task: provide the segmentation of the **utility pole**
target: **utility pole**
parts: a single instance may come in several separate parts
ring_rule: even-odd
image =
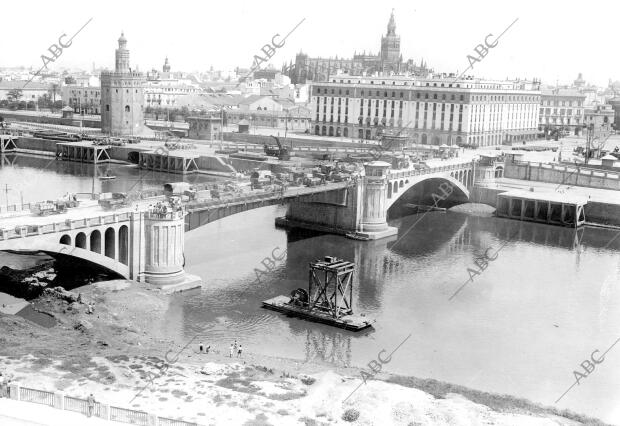
[[[223,148],[223,109],[224,105],[222,103],[220,106],[220,127],[219,131],[220,145],[220,150],[224,149]]]

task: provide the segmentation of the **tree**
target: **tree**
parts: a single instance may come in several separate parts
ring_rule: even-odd
[[[58,92],[59,86],[57,83],[53,83],[50,90],[48,92],[53,101],[52,106],[52,112],[54,112],[54,105],[56,102],[56,95]]]
[[[43,108],[49,108],[50,106],[50,99],[48,94],[44,94],[44,95],[38,97],[37,102],[38,105],[40,109]]]
[[[184,121],[190,115],[189,108],[187,106],[183,106],[181,109],[181,116],[182,114]]]
[[[8,92],[7,97],[9,100],[10,101],[18,101],[22,96],[23,98],[23,93],[21,89],[13,89]]]

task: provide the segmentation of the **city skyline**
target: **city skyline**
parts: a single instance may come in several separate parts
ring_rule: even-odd
[[[23,37],[19,43],[5,45],[3,67],[25,66],[37,70],[42,66],[42,57],[64,32],[70,38],[91,16],[97,16],[73,41],[72,46],[48,69],[73,68],[91,69],[94,62],[96,67],[113,68],[113,53],[118,38],[124,30],[132,57],[132,66],[142,71],[161,68],[167,55],[173,71],[206,71],[212,66],[216,69],[250,68],[254,57],[275,34],[286,35],[301,19],[307,18],[264,67],[269,63],[276,67],[294,60],[296,53],[303,51],[311,56],[330,57],[351,57],[354,52],[378,52],[380,35],[385,34],[391,8],[395,9],[396,31],[401,37],[401,50],[403,57],[425,62],[437,72],[462,73],[469,65],[467,55],[476,55],[474,48],[485,40],[488,34],[499,35],[518,17],[518,22],[505,33],[496,47],[489,50],[488,55],[470,69],[466,74],[489,79],[520,78],[541,78],[546,84],[571,83],[580,71],[589,83],[605,87],[609,79],[620,79],[614,72],[620,68],[617,58],[600,53],[611,50],[613,13],[602,14],[603,7],[594,7],[574,15],[557,11],[558,4],[568,10],[573,2],[539,4],[528,0],[517,10],[481,0],[461,4],[453,1],[446,5],[416,4],[396,0],[378,9],[369,17],[364,8],[372,3],[363,2],[330,4],[320,1],[307,10],[290,10],[290,3],[275,1],[267,3],[274,12],[255,19],[264,9],[264,4],[241,3],[238,8],[187,1],[175,3],[176,12],[163,2],[150,2],[148,11],[141,4],[122,4],[117,1],[110,2],[108,8],[92,7],[73,1],[66,2],[73,18],[50,26],[49,17],[62,13],[51,5],[36,2],[37,16],[24,15],[27,11],[25,4],[8,4],[3,6],[10,16],[28,16],[29,27],[38,29],[36,37]],[[7,32],[24,33],[20,21],[7,21]],[[611,2],[595,3],[612,7]],[[529,9],[537,12],[525,14]]]

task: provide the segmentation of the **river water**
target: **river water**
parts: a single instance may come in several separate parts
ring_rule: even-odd
[[[354,241],[337,236],[275,229],[274,218],[285,214],[284,206],[271,206],[226,218],[186,233],[186,270],[203,278],[204,289],[175,295],[166,314],[168,329],[163,331],[177,339],[190,339],[199,333],[201,341],[225,352],[235,338],[249,351],[335,365],[366,366],[383,348],[389,353],[407,338],[383,369],[391,372],[445,381],[485,391],[509,394],[541,403],[587,414],[620,424],[620,344],[612,348],[592,373],[583,378],[558,403],[554,403],[575,381],[574,370],[585,374],[580,364],[593,355],[596,360],[620,337],[620,237],[618,231],[590,228],[575,230],[489,217],[478,217],[452,212],[410,216],[394,220],[390,224],[399,228],[398,236],[373,242]],[[375,320],[374,330],[357,334],[288,317],[260,308],[261,301],[307,285],[308,263],[329,254],[354,262],[357,268],[354,280],[354,310]],[[70,191],[90,192],[92,166],[54,162],[46,170],[39,170],[52,160],[17,157],[13,166],[5,164],[0,170],[0,183],[28,191],[27,201],[49,198]],[[111,182],[95,182],[105,190],[127,190],[132,186],[157,189],[161,183],[181,178],[142,172],[130,166],[110,166],[119,179]],[[489,248],[498,255],[478,276],[467,270],[478,270],[473,261]],[[452,298],[455,291],[469,280],[473,278]],[[10,202],[19,200],[9,192]],[[275,256],[275,262],[263,260]]]

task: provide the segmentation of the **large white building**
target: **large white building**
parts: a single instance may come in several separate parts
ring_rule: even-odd
[[[554,88],[544,88],[541,93],[541,102],[539,114],[539,121],[541,130],[552,128],[561,128],[572,131],[576,134],[580,132],[584,123],[585,102],[586,96],[576,89]]]
[[[311,94],[312,132],[317,135],[340,136],[361,139],[373,139],[404,127],[414,143],[439,145],[444,144],[452,145],[491,146],[509,142],[533,140],[537,134],[541,95],[536,82],[522,81],[491,81],[476,79],[457,80],[452,76],[440,76],[428,78],[416,78],[400,76],[380,77],[363,77],[343,75],[329,79],[330,81],[313,85]]]

